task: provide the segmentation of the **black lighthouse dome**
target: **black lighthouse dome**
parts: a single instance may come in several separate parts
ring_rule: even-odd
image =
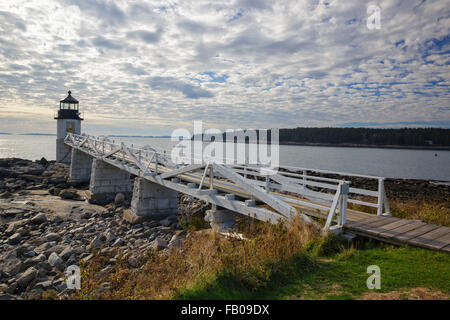
[[[59,108],[57,117],[54,118],[56,119],[73,119],[84,120],[80,117],[79,106],[79,102],[73,96],[72,98],[72,93],[69,89],[68,94],[68,95],[65,99],[61,100],[60,101],[60,108]]]

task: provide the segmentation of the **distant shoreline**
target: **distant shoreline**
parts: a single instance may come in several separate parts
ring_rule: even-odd
[[[397,145],[381,145],[359,144],[337,144],[315,143],[291,142],[281,142],[278,144],[282,145],[303,146],[326,147],[332,147],[355,148],[375,148],[398,149],[402,149],[423,150],[449,151],[450,151],[450,146],[419,146]]]

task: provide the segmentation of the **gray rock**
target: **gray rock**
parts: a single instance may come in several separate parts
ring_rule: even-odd
[[[54,188],[53,189],[53,195],[58,196],[59,196],[60,192],[61,192],[61,188],[56,187]]]
[[[152,241],[151,246],[151,248],[155,249],[159,251],[160,250],[167,248],[168,245],[166,240],[160,237],[157,237],[156,239]]]
[[[71,190],[64,190],[60,192],[59,195],[62,199],[73,199],[76,193],[75,191]]]
[[[56,224],[60,224],[59,223],[63,222],[63,219],[59,216],[55,216],[52,220],[51,222]]]
[[[124,243],[124,242],[121,238],[117,238],[112,245],[114,247],[119,247],[123,245]]]
[[[20,234],[23,237],[25,237],[30,234],[28,233],[30,232],[28,228],[22,227],[16,230],[16,232]]]
[[[73,248],[69,246],[68,246],[60,253],[60,257],[65,261],[69,259],[70,257],[74,252]]]
[[[108,243],[110,243],[116,240],[116,236],[111,232],[107,232],[105,235],[106,239],[104,240]]]
[[[93,214],[89,211],[85,211],[81,213],[80,218],[85,219],[89,219],[92,215]]]
[[[58,177],[54,177],[49,179],[49,183],[54,184],[58,184],[66,182],[66,180],[64,176],[56,176]]]
[[[8,236],[9,236],[15,233],[16,227],[17,229],[17,224],[13,223],[11,223],[7,226],[9,227],[5,230],[5,234]]]
[[[19,297],[12,295],[8,293],[4,293],[0,294],[0,300],[15,300],[20,299]]]
[[[32,258],[32,261],[36,263],[43,262],[41,261],[45,261],[47,260],[46,256],[42,253],[37,256]]]
[[[125,195],[122,193],[117,193],[114,200],[115,205],[120,206],[124,204],[125,200]]]
[[[171,225],[172,223],[172,221],[168,218],[164,218],[166,219],[160,220],[160,224],[165,227],[167,227]]]
[[[27,269],[17,281],[17,284],[21,287],[27,287],[35,278],[37,274],[37,270],[33,267],[31,267]]]
[[[24,254],[24,256],[32,258],[36,256],[36,254],[34,250],[31,250],[27,252]]]
[[[20,232],[19,234],[18,232],[14,234],[8,238],[8,244],[13,245],[20,243],[22,236],[21,238]]]
[[[30,220],[33,224],[37,224],[39,225],[47,221],[47,219],[44,213],[39,213]]]
[[[103,242],[99,239],[95,238],[95,239],[91,241],[90,246],[95,249],[99,249],[102,246]]]
[[[178,239],[172,240],[171,240],[169,244],[169,248],[174,247],[176,247],[181,248],[182,246],[182,239],[176,238]]]
[[[19,273],[22,269],[22,261],[16,257],[15,252],[2,257],[2,265],[3,273],[6,273],[5,272],[10,276],[14,276]]]
[[[135,257],[131,257],[128,259],[128,263],[130,267],[135,268],[137,267],[137,261]]]
[[[59,255],[55,252],[52,252],[49,257],[48,260],[48,262],[50,265],[59,269],[63,266],[63,261]]]
[[[89,254],[89,255],[83,258],[82,257],[82,262],[86,263],[90,261],[94,256],[94,254]]]
[[[76,254],[72,254],[67,261],[67,265],[78,265],[79,261]]]
[[[52,280],[47,280],[39,282],[34,285],[33,289],[38,289],[47,290],[53,288]]]
[[[56,233],[52,232],[53,233],[50,233],[45,236],[45,240],[49,242],[54,241],[58,241],[60,239],[60,235]]]

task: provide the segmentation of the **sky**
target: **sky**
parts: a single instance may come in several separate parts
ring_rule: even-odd
[[[35,0],[1,0],[0,5],[0,132],[22,133],[27,132],[56,133],[56,122],[52,117],[69,89],[80,102],[80,110],[84,112],[83,131],[93,134],[168,135],[176,128],[192,129],[194,120],[202,120],[205,128],[231,129],[236,128],[276,128],[324,126],[385,127],[450,127],[450,0],[381,0],[377,2],[354,0],[341,1],[333,0],[286,1],[244,0],[218,1],[188,0],[179,1]],[[372,4],[379,8],[380,28],[374,28],[374,13],[367,10]]]

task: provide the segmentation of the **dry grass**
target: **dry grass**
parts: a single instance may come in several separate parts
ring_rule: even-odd
[[[392,216],[405,219],[420,220],[426,223],[444,226],[450,226],[450,198],[448,199],[443,199],[440,201],[430,201],[422,199],[411,199],[407,200],[391,199],[389,201],[390,211]],[[369,213],[376,214],[376,208],[369,208],[361,205],[349,204],[349,209],[361,211]]]
[[[401,218],[421,220],[426,223],[445,226],[450,226],[450,207],[449,202],[428,202],[421,200],[410,200],[406,201],[392,201],[390,204],[391,212],[393,216]]]
[[[107,264],[108,258],[99,256],[88,266],[82,266],[82,288],[75,298],[82,299],[161,299],[176,298],[183,295],[183,291],[198,288],[205,289],[219,277],[227,277],[233,279],[250,290],[256,290],[264,286],[273,273],[277,272],[277,268],[281,268],[284,262],[304,254],[305,245],[318,237],[318,231],[298,219],[291,225],[282,224],[274,225],[257,222],[250,223],[244,231],[246,241],[221,237],[220,235],[205,230],[190,233],[183,245],[183,249],[172,248],[169,253],[150,251],[140,262],[141,267],[137,269],[130,269],[127,265],[125,259],[120,259],[116,265],[113,275],[101,276],[99,271]],[[110,290],[102,290],[106,286]]]
[[[433,290],[426,288],[419,287],[408,290],[398,290],[384,293],[376,292],[365,293],[361,298],[363,300],[448,300],[450,297],[438,290]]]

